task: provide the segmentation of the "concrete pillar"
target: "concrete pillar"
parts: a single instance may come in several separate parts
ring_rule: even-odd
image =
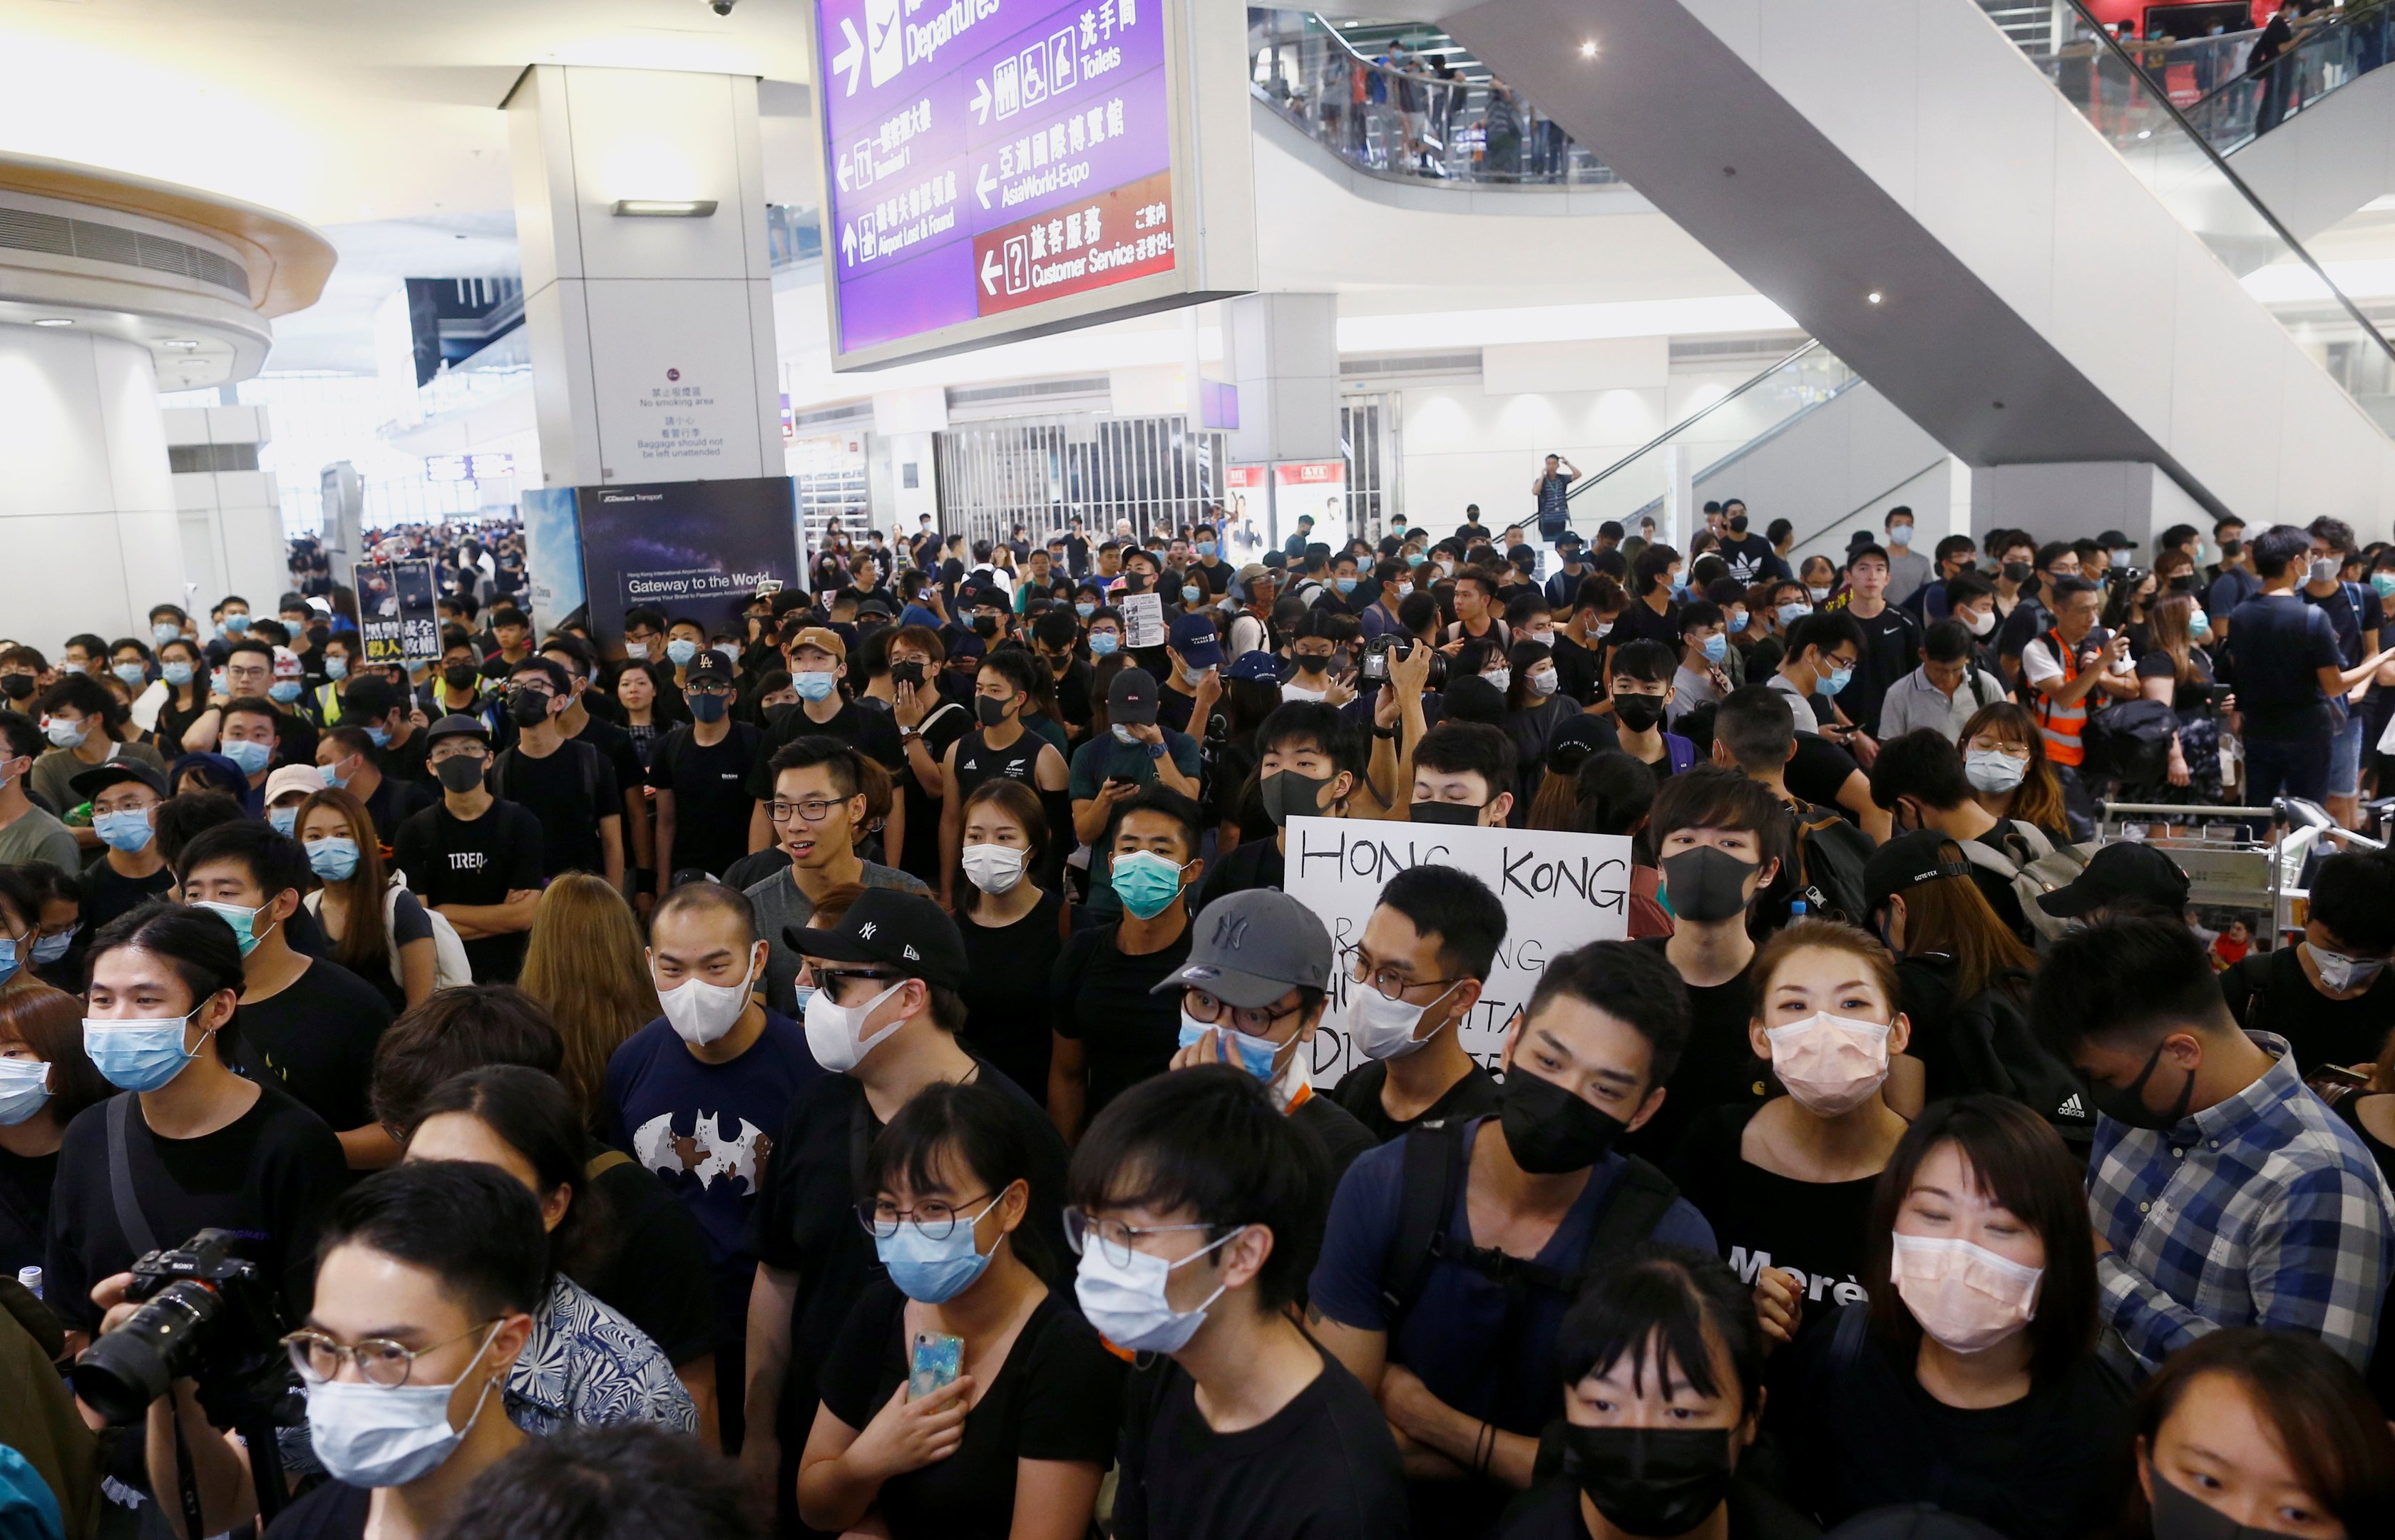
[[[88,631],[110,636],[148,634],[146,613],[151,604],[185,600],[182,548],[152,354],[148,347],[85,328],[0,325],[0,636],[38,646],[55,662],[66,636]],[[271,605],[281,588],[252,602]],[[203,607],[220,595],[201,595]]]
[[[775,349],[755,79],[745,76],[539,64],[524,72],[507,101],[543,484],[557,486],[743,478],[783,474]],[[681,206],[685,217],[654,213]]]
[[[1225,303],[1224,350],[1231,378],[1238,391],[1238,427],[1228,432],[1230,457],[1235,463],[1336,460],[1341,457],[1337,295],[1267,292],[1236,298]],[[1277,545],[1288,538],[1277,511],[1264,524],[1268,540]]]
[[[1971,532],[1981,539],[1995,526],[2026,530],[2042,541],[2089,538],[2105,529],[2117,529],[2139,542],[2140,564],[2150,559],[2160,531],[2183,523],[2208,530],[2215,516],[2158,466],[2147,462],[2102,461],[1999,466],[1976,470],[1969,476]]]

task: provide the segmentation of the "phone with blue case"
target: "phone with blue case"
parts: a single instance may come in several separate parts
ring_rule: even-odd
[[[962,1342],[959,1336],[934,1333],[917,1333],[912,1341],[909,1378],[909,1400],[920,1400],[933,1393],[957,1380],[960,1376]]]

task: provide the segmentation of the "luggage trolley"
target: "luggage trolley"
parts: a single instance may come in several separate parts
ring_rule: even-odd
[[[2150,843],[2172,856],[2190,879],[2190,903],[2269,914],[2270,934],[2281,938],[2304,929],[2309,862],[2327,840],[2373,852],[2388,849],[2388,818],[2395,814],[2395,803],[2372,803],[2379,823],[2378,838],[2342,829],[2316,802],[2281,797],[2269,807],[2191,808],[2184,804],[2100,803],[2097,843],[2125,839]],[[2164,824],[2162,817],[2185,818],[2192,813],[2203,816],[2201,824]],[[2253,838],[2250,830],[2277,826],[2272,838]]]

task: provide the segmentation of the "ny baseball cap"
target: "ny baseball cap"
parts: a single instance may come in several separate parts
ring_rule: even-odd
[[[1235,1007],[1259,1007],[1277,1002],[1293,987],[1328,989],[1333,948],[1325,923],[1305,905],[1277,889],[1250,889],[1224,896],[1208,905],[1192,924],[1190,959],[1151,989],[1152,994],[1183,988],[1197,988]]]
[[[1194,667],[1201,668],[1218,666],[1224,660],[1218,631],[1211,617],[1202,614],[1184,614],[1172,620],[1168,638],[1171,647]]]
[[[783,941],[801,956],[836,962],[884,966],[938,987],[960,990],[970,969],[958,926],[933,900],[922,895],[885,888],[868,888],[853,900],[839,923],[824,929],[790,925],[783,930]]]
[[[1158,720],[1158,687],[1155,679],[1143,669],[1124,667],[1109,683],[1106,700],[1108,720],[1111,724],[1130,726],[1153,725]]]

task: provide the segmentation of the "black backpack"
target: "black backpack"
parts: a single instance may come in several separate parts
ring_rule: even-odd
[[[2085,771],[2097,776],[2109,776],[2128,786],[2159,786],[2166,777],[2171,741],[2177,729],[2177,714],[2168,703],[2138,698],[2111,705],[2089,717],[2082,732]]]
[[[2021,1103],[2048,1121],[2084,1163],[2096,1128],[2096,1110],[2088,1085],[2076,1070],[2039,1042],[2009,983],[2027,984],[2027,975],[2014,971],[1997,976],[1978,994],[1954,1005],[1950,1016],[1951,1052],[1961,1082],[1956,1094],[1992,1093]]]
[[[1423,1292],[1435,1264],[1442,1259],[1461,1264],[1508,1288],[1526,1286],[1560,1294],[1568,1302],[1577,1297],[1586,1279],[1650,1234],[1678,1199],[1678,1189],[1657,1167],[1633,1155],[1604,1199],[1594,1223],[1581,1274],[1577,1276],[1499,1250],[1455,1241],[1448,1235],[1449,1220],[1466,1177],[1466,1132],[1473,1119],[1424,1122],[1406,1133],[1403,1156],[1400,1218],[1391,1270],[1383,1278],[1383,1300],[1388,1310],[1386,1333],[1392,1341]]]
[[[1806,903],[1810,915],[1833,917],[1870,929],[1870,918],[1864,907],[1864,870],[1875,848],[1870,837],[1834,810],[1793,800],[1789,805],[1795,823],[1797,862],[1796,891],[1791,896]]]

